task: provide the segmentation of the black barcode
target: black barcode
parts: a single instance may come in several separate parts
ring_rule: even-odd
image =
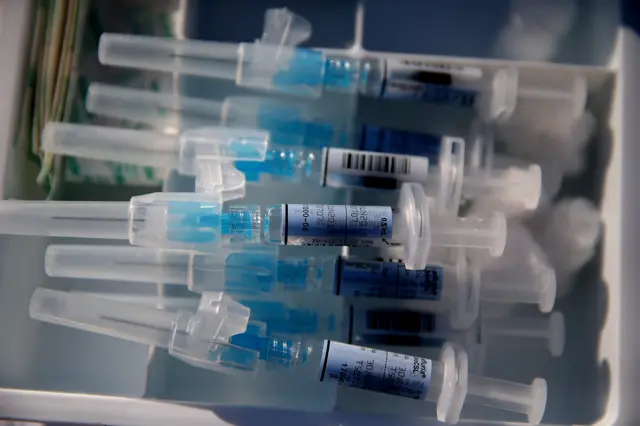
[[[375,153],[360,153],[346,152],[342,154],[342,168],[346,170],[352,170],[400,175],[408,175],[410,172],[410,159],[391,155],[382,155]]]
[[[434,315],[419,312],[405,311],[375,310],[370,310],[366,312],[366,325],[369,330],[378,330],[415,333],[424,332],[433,332],[435,328],[435,319]]]

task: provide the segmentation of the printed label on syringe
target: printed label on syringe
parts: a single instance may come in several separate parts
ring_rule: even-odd
[[[445,338],[452,332],[446,321],[438,321],[438,316],[431,313],[402,309],[380,308],[375,309],[356,306],[350,306],[349,311],[348,343],[377,346],[440,347],[445,342]]]
[[[325,341],[323,352],[320,381],[331,382],[342,386],[346,386],[421,400],[425,398],[430,383],[432,367],[432,360],[425,358],[373,349],[332,341]]]
[[[477,87],[483,77],[483,73],[480,68],[433,63],[416,59],[404,59],[388,58],[386,62],[385,80],[381,94],[381,98],[408,98],[422,100],[428,102],[448,104],[469,107],[475,105],[477,91],[471,87]]]
[[[421,270],[407,270],[402,262],[388,262],[355,260],[339,257],[336,263],[336,270],[334,288],[335,294],[350,297],[371,297],[405,299],[440,300],[442,295],[443,279],[443,267],[429,265]]]
[[[337,148],[325,148],[323,152],[323,169],[321,181],[321,185],[336,187],[352,186],[387,189],[399,187],[402,182],[425,182],[428,173],[429,163],[428,158],[415,156],[379,153]]]
[[[368,206],[287,204],[283,206],[284,215],[283,226],[283,241],[285,245],[328,246],[371,247],[392,245],[393,223],[392,209],[388,207]]]
[[[453,79],[458,79],[468,81],[480,81],[484,75],[480,68],[474,67],[451,64],[437,63],[418,59],[402,58],[386,58],[386,75],[388,79],[412,80],[427,83],[442,84],[446,82],[450,84]]]
[[[422,157],[427,157],[429,161],[429,165],[433,166],[438,163],[439,159],[443,136],[439,135],[412,132],[403,130],[370,125],[362,125],[359,130],[356,138],[357,142],[356,146],[359,150],[393,154],[398,154]]]
[[[382,97],[389,99],[412,99],[439,104],[453,105],[468,108],[473,107],[476,103],[478,92],[474,90],[458,88],[452,86],[411,81],[387,81]]]

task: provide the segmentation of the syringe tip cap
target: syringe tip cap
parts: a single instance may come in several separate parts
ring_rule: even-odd
[[[553,357],[560,357],[564,351],[566,335],[564,316],[561,312],[554,312],[550,315],[549,322],[549,351]]]
[[[541,378],[537,378],[533,380],[531,387],[531,397],[532,403],[527,413],[528,423],[532,425],[536,425],[540,423],[545,411],[547,399],[547,381]]]

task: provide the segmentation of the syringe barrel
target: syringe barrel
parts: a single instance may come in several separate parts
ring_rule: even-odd
[[[84,202],[62,201],[34,201],[6,200],[0,202],[0,233],[16,235],[48,236],[63,237],[113,239],[122,240],[128,239],[128,219],[129,203],[125,202]]]
[[[468,381],[468,389],[466,398],[466,402],[526,414],[530,424],[539,424],[545,411],[547,395],[547,387],[545,379],[536,378],[531,385],[528,385],[480,376],[470,375]]]

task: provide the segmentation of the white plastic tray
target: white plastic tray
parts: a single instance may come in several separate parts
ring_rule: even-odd
[[[591,153],[589,173],[572,183],[573,192],[592,196],[601,207],[605,228],[601,257],[586,268],[573,295],[557,304],[566,317],[568,336],[566,355],[560,360],[541,363],[536,354],[522,354],[517,363],[494,356],[487,369],[503,368],[515,379],[529,380],[536,373],[548,379],[550,396],[545,421],[554,424],[637,424],[640,420],[634,399],[640,378],[636,365],[639,340],[633,338],[638,296],[634,278],[640,276],[639,246],[640,206],[636,200],[640,194],[635,163],[640,154],[636,140],[638,121],[637,110],[640,40],[634,32],[618,28],[617,3],[592,0],[584,3],[593,20],[585,19],[568,41],[566,60],[607,65],[603,68],[517,63],[523,75],[551,75],[579,70],[589,78],[590,107],[600,121],[599,135]],[[69,282],[46,278],[41,265],[46,239],[10,237],[0,237],[0,339],[4,342],[0,354],[0,417],[26,419],[136,425],[148,424],[215,425],[224,421],[250,426],[261,424],[393,425],[436,424],[432,419],[376,416],[377,398],[346,397],[339,407],[347,412],[320,414],[226,407],[189,406],[124,397],[141,397],[156,378],[156,362],[147,369],[151,353],[143,346],[30,321],[26,307],[33,289],[40,284],[65,289]],[[0,167],[4,167],[3,197],[29,198],[36,195],[32,170],[24,165],[24,154],[11,146],[19,100],[26,38],[29,32],[29,1],[0,0],[0,101]],[[307,17],[314,11],[337,24],[351,22],[357,15],[335,19],[328,9],[349,10],[345,4],[313,2],[288,6]],[[237,19],[242,9],[263,11],[268,5],[239,0],[232,5],[221,2],[212,26],[223,32],[225,16]],[[505,63],[501,61],[429,57],[491,68]],[[480,410],[472,415],[498,423],[516,419]],[[427,106],[423,111],[413,111],[405,117],[414,124],[427,114],[438,113]],[[363,109],[378,121],[386,120],[376,107],[363,105]],[[456,37],[469,37],[464,25],[450,24]],[[396,39],[408,34],[380,28]],[[237,32],[232,37],[250,39],[258,35]],[[398,27],[399,18],[390,15],[389,24]],[[423,51],[451,53],[431,48],[427,42]],[[338,47],[343,45],[318,41],[319,45]],[[396,8],[411,4],[393,2]],[[574,42],[583,36],[584,45]],[[214,385],[195,382],[193,386]],[[336,29],[336,33],[349,33],[343,29]],[[466,424],[484,424],[476,420]],[[611,46],[605,39],[616,40]],[[429,37],[428,30],[419,35]],[[201,10],[196,16],[208,15]]]

